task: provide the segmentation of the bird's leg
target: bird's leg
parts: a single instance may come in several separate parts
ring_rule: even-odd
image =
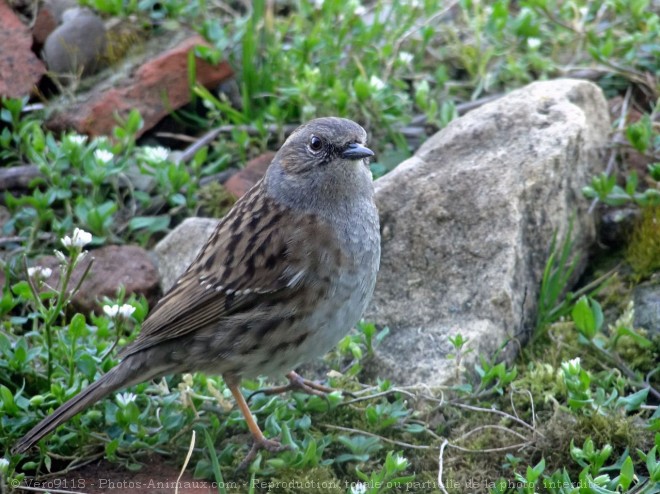
[[[305,393],[322,397],[326,397],[326,395],[334,391],[334,388],[327,387],[306,379],[301,376],[294,371],[290,371],[286,376],[289,381],[288,385],[279,386],[257,390],[250,395],[248,399],[252,398],[254,395],[262,393],[266,395],[271,395],[280,394],[289,391],[300,391]]]
[[[278,452],[289,448],[276,440],[270,440],[265,437],[254,419],[248,406],[243,396],[238,387],[238,383],[233,383],[229,380],[225,379],[227,385],[235,399],[239,408],[243,415],[254,440],[251,450],[239,465],[238,470],[243,470],[254,460],[259,450],[264,449],[270,452]]]

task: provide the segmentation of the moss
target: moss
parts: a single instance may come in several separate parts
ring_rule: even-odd
[[[626,253],[626,259],[638,276],[643,278],[648,276],[654,271],[660,269],[660,206],[656,206],[646,208],[634,229]]]
[[[199,207],[206,215],[216,218],[220,218],[228,212],[236,201],[236,198],[227,191],[223,185],[217,182],[212,182],[199,189],[198,193]]]

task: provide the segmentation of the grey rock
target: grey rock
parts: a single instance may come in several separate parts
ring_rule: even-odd
[[[660,276],[655,279],[650,281],[636,286],[633,291],[634,309],[634,324],[635,328],[642,328],[648,330],[650,334],[655,334],[660,333]]]
[[[158,267],[161,280],[161,287],[165,293],[193,261],[200,250],[217,225],[219,220],[210,218],[191,217],[185,220],[157,244],[152,252]]]
[[[560,240],[566,233],[571,216],[575,215],[574,239],[576,252],[584,256],[595,237],[594,219],[587,214],[588,202],[581,196],[581,189],[602,166],[602,152],[607,142],[610,125],[606,100],[597,85],[573,79],[534,83],[465,115],[429,139],[410,159],[376,182],[376,200],[380,212],[382,235],[382,262],[374,297],[365,317],[392,330],[378,349],[374,366],[379,376],[393,378],[398,384],[419,383],[436,386],[447,382],[455,371],[454,364],[445,358],[451,350],[448,338],[460,333],[469,339],[470,357],[511,355],[519,345],[509,344],[505,352],[496,353],[509,342],[525,340],[534,326],[541,277],[554,230],[558,230]]]
[[[46,40],[43,51],[45,61],[50,71],[58,75],[91,75],[103,67],[107,42],[105,26],[102,20],[95,14],[87,9],[75,8],[64,11],[62,15],[62,24],[50,34]]]
[[[641,216],[638,208],[630,207],[605,207],[601,215],[598,230],[599,242],[610,248],[618,248],[627,245],[634,228],[634,226]]]

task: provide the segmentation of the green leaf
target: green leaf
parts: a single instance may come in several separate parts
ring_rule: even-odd
[[[626,397],[621,397],[617,400],[617,404],[624,407],[625,411],[630,412],[638,410],[646,401],[649,391],[649,387],[641,390]]]
[[[160,215],[158,216],[139,216],[132,218],[129,222],[129,229],[133,231],[137,230],[144,229],[152,233],[166,231],[169,227],[171,219],[170,215]]]
[[[0,385],[0,401],[1,399],[0,408],[8,415],[14,415],[20,412],[19,408],[16,406],[12,392],[4,385]]]
[[[85,316],[77,312],[73,317],[69,325],[68,333],[71,338],[76,339],[82,337],[86,334],[86,323]]]
[[[619,485],[623,490],[625,492],[631,484],[634,478],[634,467],[632,459],[630,456],[628,456],[621,467],[619,479]]]
[[[603,314],[600,304],[594,300],[589,298],[584,294],[575,304],[573,309],[571,315],[576,326],[580,333],[590,340],[592,339],[603,324]]]

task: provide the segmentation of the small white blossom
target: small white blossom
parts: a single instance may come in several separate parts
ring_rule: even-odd
[[[527,39],[527,44],[530,49],[534,49],[538,48],[541,44],[541,40],[538,38],[531,37]]]
[[[67,141],[78,146],[81,146],[85,144],[87,140],[87,136],[83,135],[76,134],[72,134],[65,137]]]
[[[146,146],[142,148],[143,156],[145,160],[152,162],[161,162],[167,160],[169,156],[170,151],[164,147],[160,146],[153,147],[151,146]]]
[[[8,459],[4,458],[0,458],[0,474],[5,475],[6,475],[10,463]]]
[[[414,57],[412,53],[403,51],[399,53],[398,58],[401,62],[407,65],[411,63],[413,61]]]
[[[114,157],[113,153],[109,151],[102,149],[98,149],[94,151],[94,156],[97,161],[108,164]]]
[[[120,406],[125,407],[136,400],[137,396],[136,394],[128,392],[124,392],[126,393],[121,393],[117,394],[116,399],[117,402]]]
[[[58,250],[54,250],[54,253],[59,262],[62,264],[67,262],[67,259],[63,252],[62,252]]]
[[[111,306],[109,305],[105,305],[103,306],[103,310],[106,315],[110,317],[115,317],[119,312],[119,305],[116,304]]]
[[[571,375],[578,375],[581,369],[580,359],[581,358],[577,357],[566,362],[562,362],[561,366],[563,371]]]
[[[62,238],[61,243],[66,247],[83,247],[92,241],[92,236],[90,233],[75,227],[72,237],[66,236]]]
[[[374,75],[372,75],[370,79],[369,83],[372,89],[379,91],[385,88],[385,84],[381,79]]]
[[[352,485],[351,490],[351,494],[365,494],[367,490],[366,484],[365,484],[361,482],[358,482],[354,485]]]
[[[361,4],[360,0],[348,0],[344,5],[346,12],[353,12],[357,16],[363,16],[366,12],[366,8]]]
[[[119,314],[121,317],[128,318],[135,312],[135,307],[129,304],[123,304],[119,309]]]
[[[50,277],[52,273],[52,269],[50,268],[38,266],[28,268],[28,276],[32,278],[41,279],[46,279]]]
[[[118,316],[127,319],[132,315],[135,310],[135,308],[129,304],[124,304],[120,306],[117,304],[112,305],[104,305],[103,310],[106,315],[110,317],[114,317]]]
[[[404,457],[398,455],[394,457],[395,462],[397,467],[401,469],[405,468],[408,464],[408,460]]]

